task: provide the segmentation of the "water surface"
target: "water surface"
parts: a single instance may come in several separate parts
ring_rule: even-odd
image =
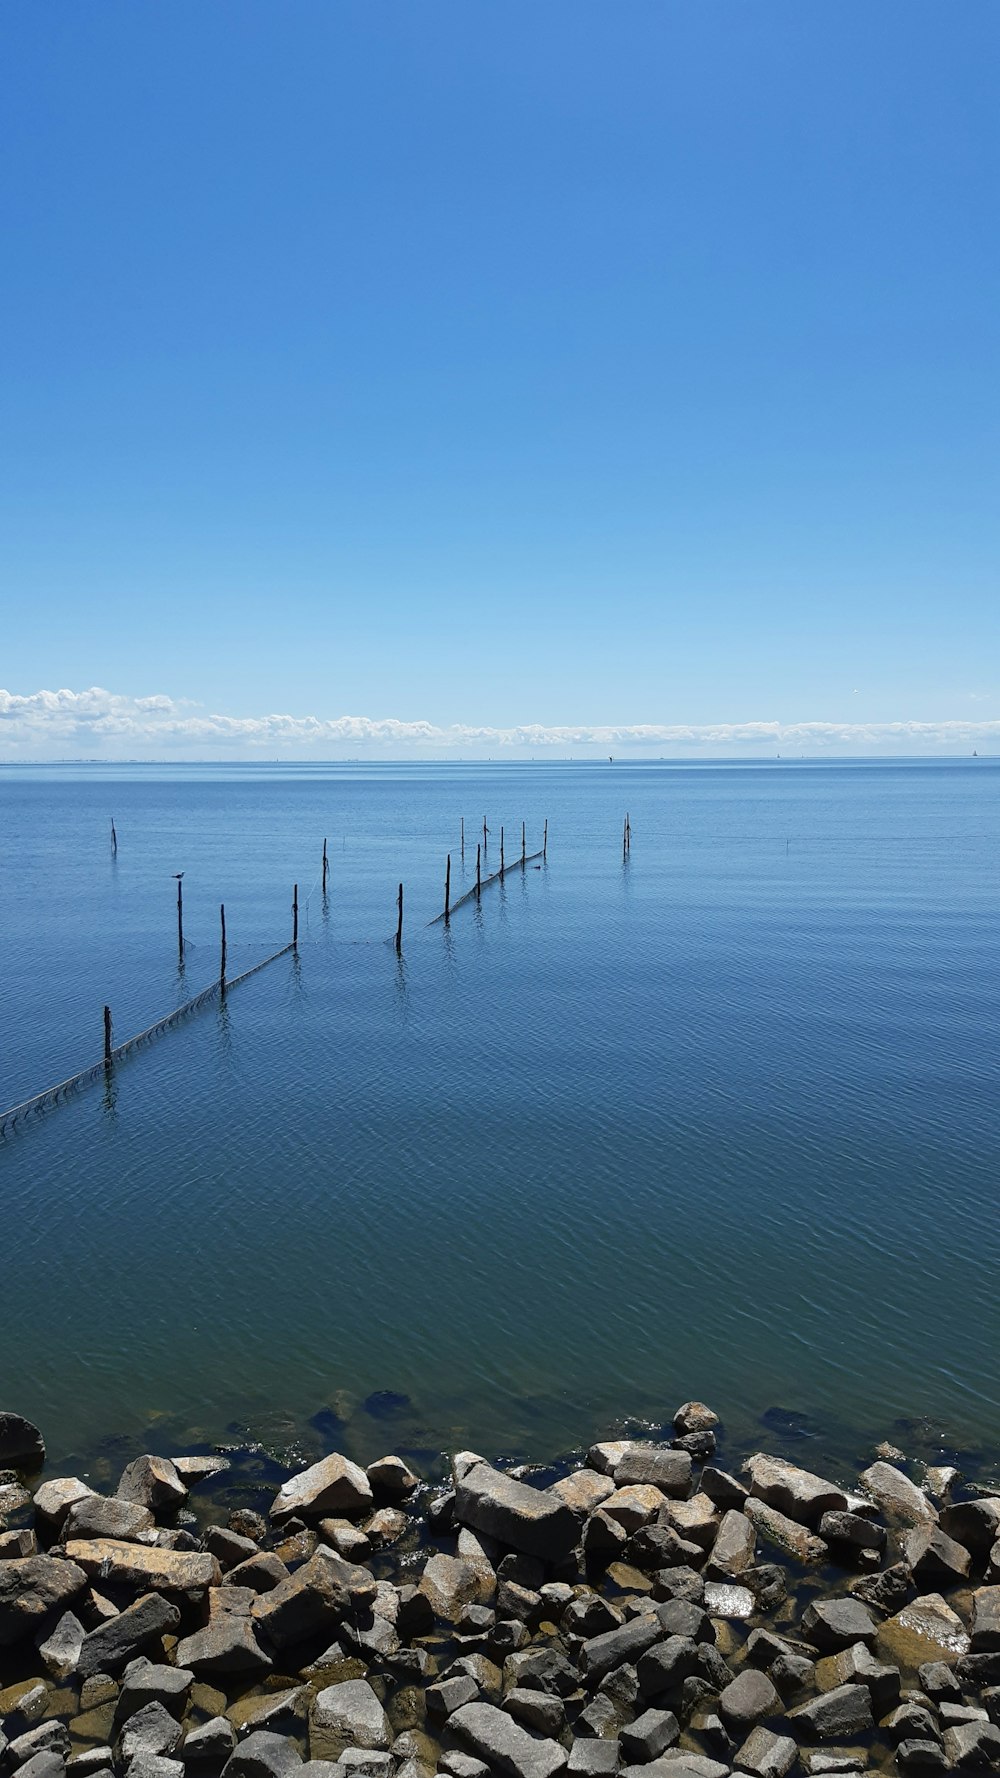
[[[217,1440],[242,1428],[280,1442],[315,1424],[357,1454],[462,1445],[547,1458],[632,1414],[657,1423],[687,1396],[708,1398],[749,1442],[769,1408],[791,1411],[831,1450],[885,1436],[900,1416],[925,1416],[951,1445],[1000,1443],[998,1133],[998,761],[918,763],[2,769],[0,1060],[9,1105],[98,1057],[105,1001],[123,1038],[197,992],[217,971],[218,903],[225,902],[233,974],[289,938],[292,882],[300,883],[301,947],[116,1070],[110,1091],[94,1088],[1,1142],[0,1394],[42,1425],[56,1456],[92,1452],[104,1437]],[[549,822],[549,856],[434,927],[450,848],[455,895],[470,884],[484,814],[493,869],[503,824],[508,861]],[[178,969],[173,871],[183,870],[188,948]],[[403,957],[391,945],[398,880],[407,886]],[[324,836],[333,868],[325,904],[317,880]],[[620,827],[628,809],[634,842],[623,860]]]

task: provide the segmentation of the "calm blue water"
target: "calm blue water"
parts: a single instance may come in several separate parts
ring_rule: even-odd
[[[998,1117],[1000,761],[890,764],[405,766],[1,769],[0,1096],[8,1106],[100,1056],[105,1000],[123,1039],[206,985],[217,970],[218,903],[226,902],[232,974],[288,939],[292,882],[303,900],[300,957],[281,960],[117,1069],[111,1093],[95,1087],[1,1143],[0,1396],[41,1423],[56,1455],[93,1451],[105,1436],[217,1439],[235,1426],[281,1441],[316,1417],[362,1457],[396,1444],[552,1455],[632,1414],[658,1421],[689,1395],[714,1402],[738,1437],[774,1406],[805,1412],[821,1444],[883,1437],[899,1416],[929,1416],[956,1445],[1000,1440],[1000,1121]],[[549,820],[549,857],[434,927],[450,847],[455,895],[471,882],[484,813],[494,869],[503,822],[510,857]],[[183,869],[188,950],[178,971],[173,872]],[[361,1405],[374,1390],[409,1397],[388,1426]],[[404,958],[390,945],[398,880],[407,885]],[[333,871],[325,907],[317,883],[324,835]],[[634,844],[623,864],[620,826],[629,810]]]

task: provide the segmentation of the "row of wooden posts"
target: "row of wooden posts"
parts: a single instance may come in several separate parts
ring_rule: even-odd
[[[475,894],[478,902],[482,888],[482,859],[487,849],[489,830],[484,816],[481,841],[477,841]],[[183,873],[177,873],[177,923],[179,960],[183,963],[184,951],[183,910]],[[227,944],[225,905],[220,903],[221,946],[219,983],[224,992],[226,982]],[[402,948],[404,897],[404,884],[399,882],[397,898],[397,924],[394,942],[398,954]],[[109,1006],[104,1006],[104,1060],[109,1066],[112,1058],[112,1021]],[[448,924],[451,912],[451,853],[447,854],[446,864],[443,919]],[[297,952],[299,910],[297,882],[293,887],[292,913],[293,917],[292,949]],[[327,893],[329,874],[328,839],[323,840],[321,875],[323,896]],[[630,818],[626,812],[623,829],[623,857],[629,856],[631,842]],[[500,879],[505,875],[505,830],[501,824],[499,837],[500,855]],[[526,823],[522,821],[520,863],[522,869],[526,862]],[[547,859],[548,819],[545,819],[541,855]],[[460,830],[461,857],[465,856],[465,824],[462,816]],[[111,824],[112,853],[116,856],[118,842],[113,818]]]

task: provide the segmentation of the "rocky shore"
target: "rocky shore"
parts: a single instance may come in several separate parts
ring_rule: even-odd
[[[755,1778],[1000,1766],[1000,1497],[966,1483],[954,1468],[916,1469],[890,1449],[852,1478],[825,1479],[765,1451],[723,1469],[716,1460],[717,1416],[700,1403],[684,1404],[667,1441],[617,1440],[594,1445],[577,1467],[543,1487],[530,1471],[503,1470],[469,1451],[452,1457],[452,1486],[426,1483],[393,1454],[363,1467],[336,1452],[289,1476],[271,1500],[212,1515],[212,1498],[229,1465],[225,1455],[143,1455],[127,1465],[112,1494],[97,1493],[80,1477],[45,1477],[42,1435],[16,1413],[0,1414],[0,1774],[28,1778],[427,1778],[552,1778],[564,1771],[590,1778]]]

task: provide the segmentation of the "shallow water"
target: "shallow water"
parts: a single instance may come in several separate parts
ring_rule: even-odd
[[[216,974],[218,903],[226,902],[231,975],[288,940],[292,881],[300,881],[301,947],[115,1069],[111,1089],[92,1088],[1,1141],[0,1395],[42,1424],[56,1458],[132,1441],[320,1438],[365,1455],[463,1445],[546,1458],[634,1415],[657,1424],[690,1395],[716,1404],[734,1437],[756,1442],[759,1416],[780,1407],[825,1450],[861,1449],[905,1416],[925,1418],[924,1439],[951,1447],[1000,1445],[998,1127],[1000,761],[895,763],[0,769],[4,959],[0,982],[1,1097],[10,1105],[99,1057],[105,1000],[120,1040],[179,1004]],[[508,861],[549,822],[549,856],[434,926],[450,846],[454,896],[471,882],[484,812],[493,870],[503,822]],[[178,971],[173,871],[184,870],[186,955]],[[403,959],[390,944],[399,878],[407,885]],[[324,835],[333,868],[325,906],[317,882]],[[620,826],[629,810],[634,843],[623,862]]]

